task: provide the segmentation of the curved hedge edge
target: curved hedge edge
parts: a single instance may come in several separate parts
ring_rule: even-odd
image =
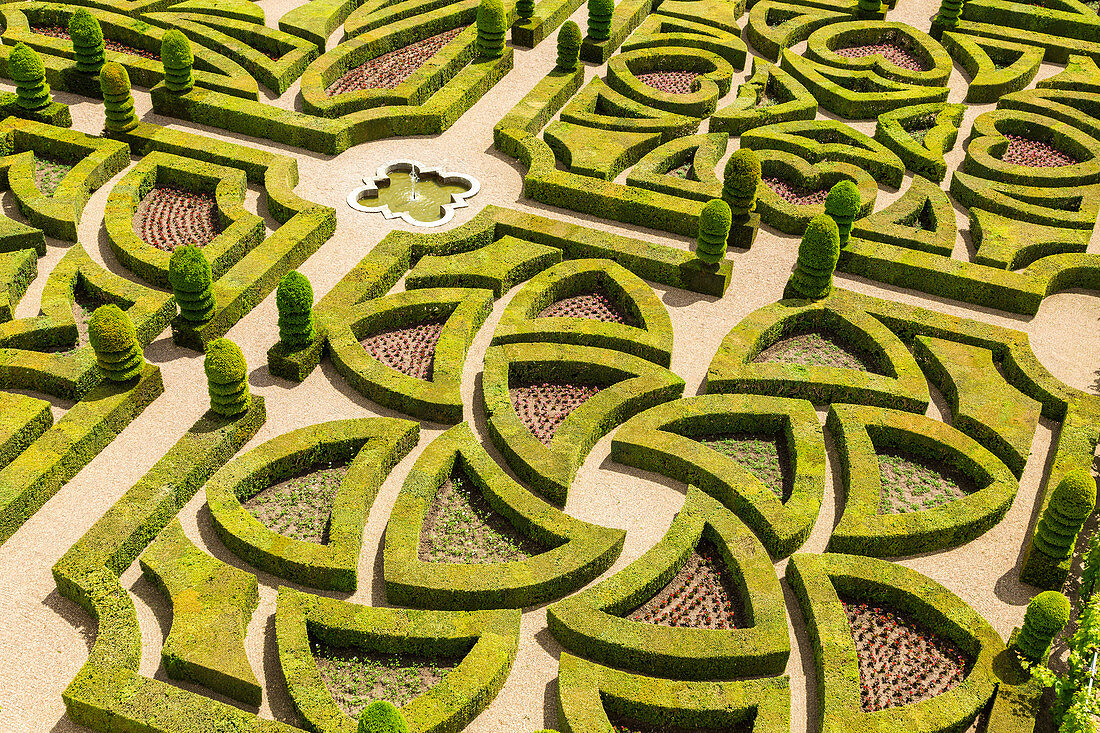
[[[9,464],[47,430],[52,426],[54,422],[50,402],[28,395],[12,392],[0,392],[0,469]]]
[[[251,410],[231,422],[208,411],[190,430],[75,543],[53,567],[52,572],[60,594],[81,606],[97,623],[97,636],[87,662],[62,694],[70,719],[100,733],[119,733],[118,721],[127,720],[156,733],[208,733],[218,721],[233,722],[259,733],[293,733],[297,728],[256,718],[252,713],[138,674],[141,651],[141,632],[132,598],[118,577],[181,509],[219,465],[226,461],[257,432],[266,418],[263,397],[253,395]]]
[[[708,8],[698,11],[693,8],[686,11],[677,6],[667,5],[650,14],[622,45],[621,50],[628,51],[640,48],[657,48],[676,47],[702,50],[717,54],[738,70],[743,70],[749,53],[747,47],[740,37],[740,30],[726,12],[711,14],[707,12]],[[728,9],[729,3],[709,6]]]
[[[1003,184],[1036,187],[1079,187],[1100,182],[1100,141],[1069,124],[1026,111],[1007,109],[998,109],[981,114],[974,122],[962,169],[977,178],[993,180]],[[1010,164],[1001,159],[1008,144],[1008,136],[1023,134],[1045,143],[1073,157],[1078,162],[1052,168],[1043,168]]]
[[[132,382],[121,384],[105,382],[91,390],[62,417],[0,471],[0,546],[51,497],[101,451],[134,419],[163,392],[163,381],[158,366],[147,365],[142,375]]]
[[[926,336],[917,336],[914,341],[914,357],[949,401],[952,417],[952,426],[976,440],[1005,463],[1017,478],[1021,476],[1030,454],[1031,446],[1041,413],[1041,405],[1010,385],[996,368],[990,350]]]
[[[929,179],[919,175],[914,176],[909,187],[901,197],[885,208],[855,222],[851,233],[852,237],[868,241],[880,242],[948,257],[952,254],[957,236],[957,227],[954,208],[948,195]]]
[[[362,418],[327,422],[301,428],[272,439],[234,460],[212,477],[205,488],[213,525],[221,541],[237,556],[261,570],[313,588],[351,592],[357,588],[357,570],[364,524],[378,490],[393,466],[412,450],[419,438],[419,424],[392,418]],[[329,523],[329,541],[323,544],[294,539],[267,528],[240,503],[265,488],[318,465],[350,461],[349,469],[334,499]]]
[[[726,335],[712,361],[707,373],[707,392],[766,394],[809,399],[815,403],[844,402],[870,404],[922,413],[927,410],[929,398],[927,380],[905,345],[883,324],[867,315],[849,291],[835,288],[830,296],[818,302],[785,301],[760,308],[747,316]],[[804,330],[807,325],[814,329],[833,330],[874,359],[878,373],[831,367],[807,366],[753,361],[763,350],[784,336]]]
[[[722,184],[718,179],[715,171],[726,150],[728,139],[727,133],[706,133],[679,138],[659,146],[647,154],[632,167],[627,176],[627,185],[673,196],[680,196],[704,202],[721,197]],[[671,170],[686,164],[690,165],[689,175],[682,177],[670,174]]]
[[[15,309],[38,273],[36,250],[19,248],[9,252],[0,251],[0,327],[12,321]],[[32,230],[38,232],[38,238],[44,248],[44,239],[39,230]],[[4,229],[4,222],[15,220],[4,219],[0,221],[0,232]],[[4,236],[0,233],[1,244]]]
[[[737,99],[711,116],[708,127],[709,132],[725,132],[732,136],[738,136],[751,129],[777,123],[801,120],[814,120],[817,109],[817,101],[809,91],[792,76],[775,65],[756,57],[752,57],[752,76],[743,84],[738,87]],[[781,101],[769,106],[758,106],[765,96]]]
[[[1014,42],[992,39],[983,39],[954,32],[944,32],[941,39],[942,44],[971,78],[965,99],[966,103],[996,103],[1002,95],[1025,89],[1037,74],[1045,52],[1043,48]]]
[[[921,176],[937,182],[942,182],[948,173],[944,155],[954,147],[965,110],[965,105],[935,102],[886,112],[878,116],[874,139],[883,144],[900,158],[908,169]],[[918,130],[925,130],[923,138],[918,141],[912,134]],[[926,127],[930,117],[933,125]]]
[[[178,519],[173,519],[141,556],[139,562],[143,572],[172,602],[172,625],[161,652],[164,667],[169,677],[197,683],[249,705],[260,706],[262,692],[245,652],[244,641],[248,624],[259,602],[257,577],[205,554],[187,538]]]
[[[763,0],[752,5],[746,25],[746,39],[761,55],[773,62],[777,61],[782,50],[806,40],[818,29],[827,25],[851,19],[852,15],[847,12],[816,7],[807,7],[774,0]]]
[[[825,450],[823,434],[812,405],[807,401],[765,396],[711,394],[668,402],[630,418],[614,435],[610,458],[624,464],[655,472],[698,487],[725,505],[750,527],[774,558],[786,557],[803,544],[811,532],[820,510],[825,480]],[[790,465],[794,467],[790,497],[783,502],[750,471],[737,461],[703,445],[692,436],[734,432],[752,432],[783,436]]]
[[[545,502],[512,480],[496,463],[475,438],[467,422],[448,430],[428,446],[410,470],[392,511],[385,532],[384,569],[386,597],[390,603],[433,609],[470,610],[477,608],[517,608],[534,606],[560,597],[585,585],[610,567],[621,553],[626,532],[578,521]],[[521,533],[546,548],[545,552],[517,561],[482,564],[468,564],[421,561],[418,556],[423,522],[439,489],[457,466],[462,468],[491,506]]]
[[[311,0],[311,1],[290,9],[279,18],[278,27],[284,32],[304,39],[315,45],[318,50],[323,53],[328,39],[337,28],[341,27],[346,19],[356,8],[358,4],[355,0]]]
[[[827,427],[837,446],[846,498],[842,516],[829,541],[829,551],[881,557],[897,557],[947,549],[969,542],[995,526],[1009,509],[1018,491],[1018,483],[1007,466],[974,440],[950,426],[922,415],[875,407],[833,404],[830,408]],[[974,492],[934,508],[895,514],[880,513],[881,485],[878,452],[882,448],[894,448],[944,463],[971,479],[977,488]]]
[[[976,263],[1000,269],[1015,271],[1024,268],[1042,258],[1055,254],[1085,252],[1092,234],[1089,230],[1051,227],[1023,222],[976,208],[970,208],[969,213],[971,237],[977,248],[974,257]]]
[[[558,344],[530,343],[492,346],[486,352],[482,386],[490,437],[516,473],[555,506],[564,506],[569,487],[585,456],[598,440],[637,412],[681,396],[685,381],[668,370],[635,356],[593,347]],[[558,374],[573,381],[577,379],[601,382],[606,387],[570,413],[558,428],[549,446],[540,442],[521,421],[512,404],[509,389],[514,382],[534,378],[544,381],[553,380]]]
[[[769,179],[779,179],[809,190],[828,191],[841,180],[851,180],[858,186],[861,200],[859,215],[865,215],[872,211],[877,200],[878,186],[872,174],[849,162],[827,162],[809,163],[794,153],[781,150],[765,149],[759,152],[764,182],[758,188],[757,211],[763,222],[787,234],[802,235],[812,218],[825,213],[824,203],[810,204],[799,204],[788,201],[772,188]],[[752,130],[741,138],[742,146],[752,146],[745,143]]]
[[[589,659],[657,676],[685,679],[718,679],[781,674],[791,653],[783,594],[767,551],[740,520],[700,489],[692,487],[666,535],[638,559],[606,580],[546,609],[550,632],[564,647]],[[735,579],[746,613],[747,627],[735,629],[684,629],[630,620],[625,616],[650,599],[672,580],[703,538],[715,543],[731,576]]]
[[[821,729],[843,733],[874,730],[920,733],[947,733],[965,728],[993,696],[998,679],[994,671],[995,659],[1006,647],[991,625],[956,595],[933,580],[896,563],[857,556],[829,553],[821,555],[795,554],[787,565],[786,580],[799,601],[814,650],[820,704],[818,713]],[[861,712],[858,661],[849,623],[837,595],[885,604],[919,618],[933,632],[950,640],[975,661],[967,677],[953,689],[921,702],[870,713]]]
[[[673,342],[673,326],[667,310],[661,300],[643,280],[612,260],[598,259],[567,260],[553,266],[532,278],[512,299],[499,320],[491,344],[543,341],[614,349],[652,361],[666,368],[670,365]],[[560,299],[599,287],[608,294],[624,312],[635,319],[639,326],[605,322],[591,318],[539,317],[540,312]]]
[[[575,71],[562,71],[555,68],[544,78],[494,126],[494,148],[531,168],[531,160],[525,153],[525,143],[528,138],[535,137],[546,125],[579,90],[584,80],[584,66],[579,64]]]
[[[609,38],[602,41],[595,41],[586,33],[583,39],[580,51],[580,60],[591,62],[598,65],[603,65],[634,30],[639,26],[652,10],[653,0],[620,0],[614,7],[610,24]]]
[[[981,208],[1007,217],[1040,225],[1092,230],[1100,209],[1100,184],[1075,187],[1067,190],[1040,186],[1014,185],[986,179],[956,170],[951,179],[950,192],[957,203],[968,208]]]
[[[541,0],[535,6],[533,15],[529,18],[516,18],[511,27],[511,45],[526,48],[533,48],[557,29],[583,4],[584,0]]]
[[[558,691],[559,719],[564,733],[616,733],[607,712],[657,725],[674,724],[690,728],[700,726],[735,729],[739,723],[751,719],[754,733],[784,733],[790,729],[790,684],[788,676],[751,680],[719,682],[683,682],[636,675],[583,660],[568,653],[562,653],[559,662]]]
[[[933,37],[905,23],[859,19],[831,24],[816,31],[809,36],[805,55],[807,59],[832,67],[853,71],[872,71],[883,79],[916,86],[945,87],[953,70],[953,59]],[[876,45],[886,41],[903,48],[930,68],[919,70],[912,70],[899,66],[880,54],[853,58],[839,55],[834,49],[863,45]]]
[[[728,94],[731,87],[734,68],[724,57],[705,49],[669,46],[635,48],[613,55],[607,65],[606,83],[612,89],[628,97],[658,109],[688,116],[706,118],[716,110],[718,99]],[[692,71],[698,74],[692,82],[692,91],[686,94],[663,92],[644,83],[637,75],[655,71]]]
[[[1044,89],[1060,89],[1083,92],[1100,93],[1100,68],[1097,64],[1097,59],[1086,55],[1070,55],[1067,60],[1065,69],[1052,77],[1037,82],[1036,87]]]
[[[311,651],[310,635],[334,646],[355,646],[371,652],[462,657],[462,661],[440,682],[402,707],[402,712],[413,730],[434,733],[461,730],[496,697],[508,676],[516,656],[520,626],[520,610],[428,611],[369,607],[329,598],[306,594],[280,586],[275,621],[279,659],[295,709],[311,729],[325,733],[357,733],[357,721],[343,712],[329,693]]]
[[[499,298],[517,284],[530,278],[562,260],[562,253],[560,249],[506,235],[480,248],[464,252],[439,255],[426,255],[406,274],[405,285],[409,291],[416,289],[474,288],[488,290],[494,298]]]

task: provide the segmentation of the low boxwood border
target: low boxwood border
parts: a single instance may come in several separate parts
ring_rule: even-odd
[[[1064,253],[1085,253],[1092,234],[1091,230],[1043,226],[1006,217],[976,208],[971,208],[968,213],[972,241],[977,247],[974,256],[975,263],[1006,270],[1020,270],[1047,256]]]
[[[965,110],[965,105],[940,102],[905,107],[878,115],[874,138],[898,156],[908,169],[919,175],[937,182],[942,182],[948,173],[944,155],[954,147]],[[912,131],[932,117],[935,122],[920,141],[913,137]]]
[[[756,210],[764,223],[786,234],[801,235],[813,217],[825,213],[824,203],[794,203],[787,200],[771,187],[767,179],[778,179],[810,190],[827,191],[841,180],[852,180],[859,190],[861,199],[859,213],[867,214],[873,211],[878,192],[878,186],[873,175],[852,163],[827,161],[810,164],[796,154],[779,150],[766,149],[759,152],[764,182],[759,186]],[[744,146],[747,138],[743,136],[741,141]]]
[[[719,162],[725,155],[728,139],[727,133],[707,133],[683,137],[664,144],[653,150],[636,163],[628,173],[627,185],[669,195],[689,198],[704,202],[721,197],[722,184],[718,179],[716,172]],[[683,179],[668,172],[685,164],[691,164],[689,174]]]
[[[490,293],[492,297],[499,298],[513,287],[562,261],[562,251],[557,248],[506,235],[483,246],[466,251],[424,255],[406,275],[406,289],[478,288]]]
[[[988,39],[951,32],[944,32],[940,40],[943,45],[970,77],[965,101],[976,104],[997,102],[1003,95],[1026,88],[1038,73],[1044,54],[1043,48],[1004,40]]]
[[[817,101],[809,91],[792,76],[775,65],[756,57],[752,57],[752,75],[746,82],[738,87],[736,100],[713,114],[708,123],[709,132],[725,132],[732,136],[738,136],[753,128],[784,122],[816,119]],[[765,96],[780,100],[776,104],[759,106]]]
[[[856,71],[869,70],[886,79],[918,86],[945,87],[953,69],[952,58],[942,46],[929,35],[905,23],[886,21],[853,20],[828,24],[809,35],[805,54],[806,58],[829,66]],[[879,54],[853,58],[839,55],[836,49],[878,44],[888,41],[902,47],[918,60],[929,66],[927,70],[914,71],[900,67]]]
[[[1100,182],[1100,142],[1071,125],[1029,112],[1009,109],[999,109],[981,114],[974,122],[963,166],[964,171],[974,176],[1012,185],[1043,187],[1077,187]],[[1046,168],[1005,163],[1001,158],[1008,145],[1007,135],[1014,135],[1038,140],[1074,157],[1079,162],[1069,165]]]
[[[947,257],[951,257],[957,237],[957,226],[954,208],[948,195],[930,179],[916,175],[903,195],[887,207],[855,221],[850,236],[867,241],[879,242]],[[927,228],[928,218],[933,225],[931,229]]]

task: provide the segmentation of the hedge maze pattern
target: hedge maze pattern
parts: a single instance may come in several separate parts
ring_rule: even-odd
[[[545,720],[563,733],[789,731],[808,684],[821,732],[1030,732],[1039,695],[1000,634],[961,594],[894,559],[951,552],[995,530],[1017,502],[1037,435],[1054,435],[1012,581],[1057,590],[1071,573],[1078,526],[1059,497],[1090,477],[1100,434],[1100,397],[1059,381],[1036,357],[1024,325],[1055,292],[1100,289],[1100,258],[1090,247],[1100,207],[1100,15],[1079,0],[969,0],[916,29],[878,0],[588,0],[585,26],[581,1],[310,0],[273,19],[249,0],[107,0],[88,7],[36,1],[0,4],[0,71],[17,89],[0,95],[0,184],[13,204],[0,215],[0,548],[166,391],[162,368],[143,355],[163,334],[174,354],[206,359],[210,407],[51,567],[58,592],[97,622],[87,659],[62,694],[68,719],[95,732],[365,733],[369,698],[395,697],[383,681],[349,707],[336,678],[375,666],[422,675],[400,698],[399,715],[415,733],[462,732],[505,690],[537,623],[557,666],[548,712],[514,717],[525,733]],[[521,169],[523,205],[487,204],[459,225],[426,235],[395,227],[316,294],[298,270],[338,231],[338,209],[295,193],[305,155],[337,156],[370,141],[442,134],[512,73],[517,48],[536,48],[558,33],[557,64],[492,125],[494,149]],[[716,340],[701,385],[681,377],[675,311],[691,299],[745,305],[731,287],[736,257],[758,249],[757,228],[812,240],[823,223],[840,243],[836,282],[799,251],[799,272],[823,285],[816,294],[753,306]],[[635,549],[625,528],[587,520],[574,511],[590,488],[577,478],[598,458],[630,478],[655,476],[684,491],[668,530]],[[365,408],[353,419],[319,419],[280,434],[265,432],[270,401],[248,387],[272,376],[285,391],[321,378]],[[143,626],[125,573],[140,574],[171,609],[155,676],[142,671]],[[279,315],[258,374],[245,370],[226,334],[271,297]],[[78,131],[58,94],[104,102],[108,122],[101,136]],[[751,150],[761,174],[752,197],[722,170],[733,150]],[[105,207],[97,252],[81,217],[93,196]],[[275,720],[260,711],[276,685],[293,709]],[[159,124],[135,117],[130,83],[146,96]],[[256,628],[262,590],[275,597],[272,623]],[[258,677],[253,646],[258,634],[274,649]],[[695,239],[705,247],[675,246],[640,227]],[[811,669],[802,670],[791,629],[803,630]],[[203,537],[180,519],[197,502]],[[377,548],[364,541],[369,522],[386,527]],[[717,198],[726,221],[702,213]]]

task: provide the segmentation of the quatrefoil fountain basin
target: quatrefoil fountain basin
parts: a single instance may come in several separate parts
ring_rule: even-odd
[[[466,174],[442,171],[438,168],[426,167],[414,160],[395,160],[379,166],[373,178],[364,178],[365,185],[350,191],[347,201],[352,208],[369,213],[382,213],[386,219],[399,218],[412,225],[422,227],[436,227],[447,223],[453,218],[455,209],[468,207],[467,199],[477,194],[480,189],[478,180]]]

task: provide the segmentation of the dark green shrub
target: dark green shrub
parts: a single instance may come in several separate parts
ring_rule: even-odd
[[[375,700],[363,710],[359,718],[358,733],[408,733],[408,726],[400,709],[387,700]]]
[[[131,84],[125,67],[118,63],[108,62],[103,65],[99,73],[100,86],[104,101],[106,117],[105,127],[109,131],[124,132],[134,129],[139,123],[135,110],[134,101],[131,91]]]
[[[615,5],[613,0],[588,0],[588,37],[593,41],[599,42],[609,40],[611,24]]]
[[[114,382],[126,382],[141,374],[145,364],[141,348],[137,340],[135,329],[128,315],[114,303],[97,307],[89,321],[89,340],[96,356],[98,365],[108,380]]]
[[[858,0],[857,17],[877,16],[881,13],[882,5],[881,0]]]
[[[735,151],[728,160],[724,170],[724,179],[722,193],[722,198],[729,206],[734,217],[743,217],[755,209],[757,193],[761,180],[761,165],[757,155],[752,149],[742,148]]]
[[[204,368],[207,378],[212,411],[226,417],[232,417],[242,414],[248,410],[252,402],[247,381],[247,365],[240,349],[233,341],[221,337],[211,342],[207,347],[204,362]]]
[[[1055,488],[1050,501],[1038,523],[1034,540],[1035,547],[1049,557],[1060,560],[1070,557],[1073,552],[1077,537],[1082,526],[1095,507],[1096,493],[1096,484],[1090,472],[1086,468],[1068,472]]]
[[[1071,607],[1068,597],[1057,591],[1044,591],[1033,598],[1029,604],[1025,613],[1023,625],[1016,639],[1016,649],[1031,663],[1039,663],[1046,654],[1055,636],[1062,631],[1070,619]]]
[[[68,26],[69,34],[72,40],[77,70],[85,73],[94,74],[99,72],[105,61],[105,45],[103,33],[98,19],[85,8],[79,8],[70,18]]]
[[[557,69],[564,71],[575,71],[579,62],[579,55],[582,42],[580,27],[572,20],[564,22],[559,31],[557,39]]]
[[[834,185],[827,195],[825,203],[825,211],[836,223],[839,231],[840,245],[843,249],[850,237],[853,222],[859,214],[862,201],[859,189],[853,181],[844,179]]]
[[[181,93],[189,91],[194,83],[193,70],[194,57],[189,40],[183,32],[177,29],[170,29],[163,34],[161,45],[161,60],[164,67],[165,79],[165,85],[170,91]]]
[[[534,0],[517,0],[516,9],[518,18],[527,19],[533,17],[535,5]]]
[[[211,290],[212,278],[210,265],[200,248],[193,245],[186,245],[177,248],[170,257],[168,278],[183,319],[194,324],[206,323],[212,318],[215,308],[215,302]]]
[[[936,15],[933,19],[930,34],[938,40],[942,35],[945,30],[950,31],[957,27],[960,16],[965,3],[965,0],[942,0],[940,7]]]
[[[697,240],[696,257],[703,262],[709,265],[717,265],[725,256],[732,217],[729,205],[721,199],[712,199],[705,204],[699,216],[699,228]]]
[[[481,0],[477,10],[476,20],[478,53],[480,58],[498,58],[502,56],[504,51],[505,36],[507,28],[507,14],[501,0]]]
[[[39,110],[51,105],[50,88],[45,79],[45,67],[38,53],[20,41],[11,51],[9,57],[9,72],[16,86],[17,106],[29,110]]]
[[[840,248],[838,227],[831,217],[825,214],[821,214],[814,217],[808,225],[800,243],[795,269],[789,280],[784,294],[784,298],[802,298],[814,300],[824,298],[831,292],[833,274],[838,261]]]
[[[313,342],[315,335],[312,313],[314,294],[309,280],[297,271],[291,271],[281,279],[276,292],[276,300],[280,341],[287,345],[292,351]]]

